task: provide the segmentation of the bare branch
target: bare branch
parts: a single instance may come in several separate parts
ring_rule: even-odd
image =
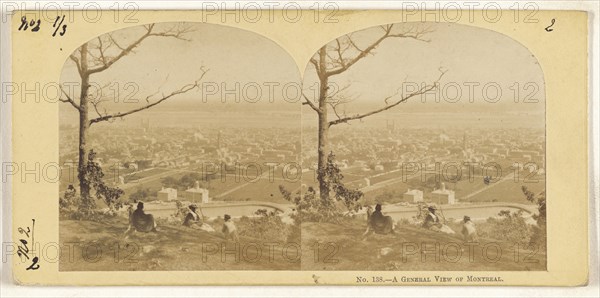
[[[99,36],[98,38],[99,44],[98,49],[100,53],[99,57],[96,57],[89,53],[95,60],[99,62],[100,66],[86,70],[86,74],[89,75],[100,72],[105,70],[125,56],[129,54],[147,38],[152,36],[161,37],[172,37],[174,38],[188,41],[188,39],[184,38],[185,34],[193,31],[192,27],[181,27],[180,25],[176,25],[166,30],[154,32],[155,24],[150,24],[145,26],[146,32],[127,47],[120,46],[110,34],[108,34],[110,42],[107,47],[103,47],[102,40]],[[106,49],[112,45],[114,45],[121,50],[118,54],[111,58],[105,56]]]
[[[302,94],[305,100],[302,104],[303,105],[309,105],[312,109],[318,113],[320,113],[321,112],[319,108],[313,104],[311,100],[307,98],[305,94]]]
[[[398,94],[398,90],[394,95],[386,97],[383,101],[387,104],[383,107],[363,114],[357,114],[353,116],[349,116],[332,121],[328,122],[330,126],[336,125],[342,123],[347,123],[348,121],[361,119],[390,109],[402,103],[415,96],[420,95],[435,89],[438,85],[439,81],[447,71],[440,69],[440,75],[434,83],[430,85],[426,85],[422,87],[418,90],[408,95],[403,97],[397,101],[391,104],[388,104],[388,100],[394,96]]]
[[[202,80],[208,70],[202,69],[202,73],[199,79],[198,79],[192,84],[188,84],[173,92],[153,102],[141,107],[133,109],[129,111],[123,113],[119,112],[114,114],[109,114],[98,117],[90,120],[90,125],[99,122],[106,121],[119,118],[122,118],[126,116],[143,110],[148,109],[161,103],[165,101],[174,96],[185,93],[199,87]],[[149,95],[146,99],[147,102],[149,102],[149,98],[153,95]]]
[[[341,103],[339,102],[328,102],[328,103],[336,116],[339,119],[337,120],[344,119],[340,115],[337,110],[337,106]],[[344,112],[344,117],[346,117],[345,113]]]
[[[421,30],[412,28],[404,32],[398,33],[392,33],[393,24],[389,25],[381,26],[384,33],[383,35],[368,46],[366,48],[362,49],[356,44],[351,35],[346,35],[343,37],[335,40],[336,46],[333,50],[337,53],[337,58],[333,58],[327,52],[327,56],[330,60],[331,67],[324,74],[327,78],[342,73],[347,70],[363,58],[370,54],[385,40],[389,38],[410,38],[422,41],[429,42],[429,40],[423,38],[424,36],[432,31],[428,28]],[[357,54],[353,57],[343,57],[349,48],[353,48]],[[344,49],[342,43],[346,45]],[[342,41],[343,38],[345,42]]]
[[[334,92],[330,94],[328,94],[326,98],[329,99],[333,100],[336,97],[338,97],[338,93],[339,94],[347,90],[350,86],[349,84],[343,87],[336,90],[334,90]],[[334,101],[338,101],[340,100],[336,100]]]
[[[76,103],[75,102],[68,94],[68,93],[64,91],[64,90],[61,85],[60,88],[61,92],[65,95],[67,99],[65,99],[59,98],[59,99],[61,102],[70,103],[73,107],[79,111],[81,111],[81,107]]]
[[[99,112],[98,106],[101,101],[96,101],[98,102],[91,102],[92,106],[93,106],[95,111],[99,117],[103,117],[104,115]]]
[[[75,56],[72,53],[69,57],[76,65],[78,72],[81,76],[82,72],[82,71],[79,59]]]
[[[318,72],[319,68],[318,61],[316,59],[312,58],[310,59],[310,63],[314,65],[315,68]]]
[[[390,27],[383,36],[382,36],[373,43],[367,47],[364,51],[359,52],[359,54],[353,58],[349,59],[349,60],[346,64],[342,58],[337,62],[341,65],[339,68],[327,71],[325,75],[328,77],[336,75],[341,73],[345,71],[360,60],[365,57],[373,50],[384,40],[388,37],[391,27]],[[337,38],[336,41],[337,43]]]

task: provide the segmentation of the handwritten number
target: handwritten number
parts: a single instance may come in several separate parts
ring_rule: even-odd
[[[53,25],[56,29],[55,28],[53,35],[52,33],[53,38],[61,27],[63,32],[59,33],[61,37],[62,36],[65,34],[67,25],[63,25],[63,20],[64,22],[65,15],[63,15],[62,18],[59,16],[58,15]],[[59,21],[60,19],[60,23]],[[58,22],[58,26],[57,24]]]
[[[24,15],[21,19],[21,24],[19,28],[18,27],[19,32],[21,30],[27,30],[28,26],[28,23],[25,16]]]
[[[23,228],[19,227],[21,228],[18,228],[18,232],[21,234],[25,234],[28,238],[29,236],[29,232],[30,234],[31,230],[28,226],[27,229],[27,230],[26,232]]]
[[[31,242],[35,246],[34,234],[35,228],[35,219],[32,219],[32,226],[25,229],[21,227],[18,228],[18,232],[25,235],[26,239],[21,239],[19,241],[22,245],[18,245],[18,249],[17,254],[23,262],[23,259],[30,260],[30,249],[28,244]],[[26,268],[26,270],[37,270],[40,268],[39,261],[39,257],[35,256],[31,261],[31,265]],[[30,241],[26,240],[27,239],[30,239]]]
[[[31,32],[39,32],[41,25],[41,21],[40,19],[28,21],[24,15],[21,19],[21,24],[18,29],[20,31],[27,31],[31,26]],[[58,32],[61,37],[65,35],[67,29],[67,25],[63,23],[66,15],[61,16],[63,17],[58,16],[53,24],[53,26],[55,29],[51,37],[55,37]]]
[[[550,28],[555,24],[555,19],[553,19],[555,18],[551,19],[551,24],[544,29],[548,32],[551,32],[555,29]]]
[[[27,266],[26,270],[38,270],[40,267],[39,263],[38,265],[39,259],[38,257],[34,257],[32,261],[32,263],[28,268]]]
[[[39,31],[40,27],[41,20],[38,19],[36,23],[34,23],[33,19],[31,23],[32,27],[33,25],[34,24],[38,24],[30,31],[35,32]]]

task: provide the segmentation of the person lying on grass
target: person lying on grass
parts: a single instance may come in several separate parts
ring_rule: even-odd
[[[428,211],[427,215],[426,215],[422,225],[423,227],[424,228],[433,230],[438,231],[442,228],[442,224],[437,214],[436,213],[437,208],[434,206],[429,206],[427,209]]]
[[[190,228],[199,229],[203,224],[201,217],[198,215],[196,211],[198,207],[194,204],[193,204],[189,206],[188,207],[188,211],[189,210],[185,218],[184,217],[183,225]]]
[[[144,211],[144,202],[138,202],[136,210],[130,213],[129,218],[129,226],[125,234],[127,234],[131,231],[142,232],[146,233],[149,232],[157,232],[156,228],[157,225],[152,214],[146,214]]]
[[[367,210],[367,229],[363,235],[365,238],[373,232],[379,234],[393,234],[395,233],[393,225],[393,219],[389,216],[384,216],[382,212],[382,208],[381,204],[376,204],[375,211],[371,213],[371,207],[369,206]]]
[[[423,228],[431,230],[436,232],[440,232],[448,234],[455,234],[455,231],[445,224],[441,222],[439,217],[436,213],[437,207],[433,205],[432,205],[427,208],[428,209],[428,213],[425,218],[422,225]]]

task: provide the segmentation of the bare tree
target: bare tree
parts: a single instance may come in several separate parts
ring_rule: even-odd
[[[126,45],[111,33],[105,34],[83,44],[69,58],[75,63],[80,79],[80,90],[78,98],[75,94],[69,94],[70,90],[66,91],[61,87],[61,101],[69,104],[79,113],[78,176],[81,200],[91,200],[90,191],[90,178],[86,170],[86,165],[90,148],[87,143],[89,130],[92,124],[107,121],[112,121],[148,109],[176,96],[198,88],[201,81],[207,70],[201,69],[196,80],[179,88],[167,94],[157,92],[148,96],[144,99],[146,104],[128,111],[111,113],[101,107],[101,104],[107,100],[101,96],[95,97],[90,94],[91,80],[93,75],[106,71],[113,65],[132,53],[145,40],[151,37],[160,37],[186,40],[186,33],[192,32],[192,27],[181,24],[177,24],[164,29],[157,29],[155,24],[144,25],[144,33]],[[95,94],[102,94],[102,90],[108,86],[103,86]],[[90,116],[90,108],[95,112],[95,116]]]
[[[428,42],[425,36],[432,31],[417,27],[399,32],[393,31],[393,24],[379,26],[382,33],[377,39],[365,46],[359,46],[351,34],[343,36],[320,48],[310,61],[314,68],[319,81],[319,89],[316,98],[312,100],[303,94],[304,100],[302,105],[307,105],[318,114],[318,154],[317,177],[319,184],[320,199],[329,200],[330,189],[326,180],[326,167],[328,160],[328,135],[330,127],[339,124],[361,119],[393,108],[413,97],[420,95],[435,89],[445,72],[440,69],[440,75],[432,84],[424,85],[419,89],[409,94],[399,94],[399,90],[394,94],[383,99],[383,106],[368,112],[349,115],[337,109],[353,100],[343,93],[349,86],[333,89],[330,85],[330,79],[351,69],[354,65],[368,56],[374,54],[374,50],[386,40],[396,38],[408,38]],[[327,119],[330,108],[336,118],[332,120]]]

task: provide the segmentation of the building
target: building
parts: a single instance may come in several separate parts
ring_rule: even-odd
[[[196,202],[207,203],[210,201],[209,196],[209,191],[206,189],[200,188],[199,183],[200,182],[196,181],[194,187],[189,189],[185,191],[185,198],[188,200],[192,202]]]
[[[177,190],[172,188],[164,188],[164,187],[159,191],[157,193],[157,199],[163,201],[169,201],[176,200],[177,198]]]
[[[440,204],[455,204],[455,192],[451,190],[446,189],[445,185],[446,184],[442,183],[441,188],[436,190],[431,193],[432,201],[433,202]]]
[[[408,202],[414,202],[412,203],[422,202],[423,200],[423,193],[421,190],[415,189],[408,189],[408,191],[407,192],[403,194],[403,201]]]

